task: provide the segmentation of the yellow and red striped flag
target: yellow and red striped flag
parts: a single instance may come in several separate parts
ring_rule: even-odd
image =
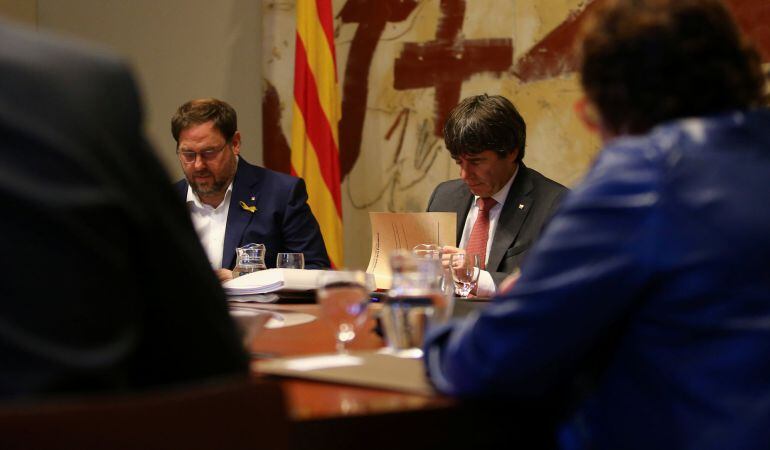
[[[297,22],[295,61],[294,96],[291,147],[291,164],[292,174],[304,178],[308,187],[309,204],[320,226],[333,267],[343,267],[343,245],[338,136],[338,124],[340,117],[340,104],[336,66],[331,0],[296,0]]]

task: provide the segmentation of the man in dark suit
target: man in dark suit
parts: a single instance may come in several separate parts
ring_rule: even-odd
[[[512,103],[502,96],[480,95],[464,99],[451,111],[444,128],[445,145],[460,168],[460,179],[443,182],[432,192],[427,211],[457,212],[457,247],[444,247],[445,260],[450,254],[466,251],[479,254],[481,270],[476,294],[482,296],[494,295],[498,285],[519,267],[528,250],[567,191],[565,187],[523,164],[526,135],[525,122]]]
[[[248,374],[248,361],[227,311],[224,294],[210,269],[183,207],[179,204],[166,175],[143,137],[140,104],[132,77],[125,64],[107,53],[0,23],[0,171],[0,203],[4,211],[0,227],[0,299],[0,398],[27,397],[64,393],[137,389],[234,373]]]
[[[236,111],[228,103],[212,98],[191,100],[180,106],[172,119],[172,133],[177,143],[177,151],[185,177],[175,185],[179,196],[186,200],[194,224],[212,265],[222,279],[231,277],[230,271],[236,263],[236,247],[251,243],[265,244],[266,250],[265,264],[269,267],[275,267],[277,252],[304,252],[306,268],[328,268],[330,264],[319,226],[308,205],[306,188],[303,179],[251,165],[239,157],[241,136],[237,128]]]
[[[583,182],[567,196],[529,256],[515,285],[466,321],[430,331],[425,353],[432,381],[443,391],[462,396],[493,396],[511,409],[530,412],[532,406],[550,406],[559,425],[558,440],[562,449],[723,449],[766,450],[770,441],[770,209],[761,205],[770,205],[770,111],[766,108],[765,77],[758,53],[741,34],[727,7],[719,0],[607,0],[588,11],[579,53],[580,78],[587,100],[584,118],[603,135],[605,145]]]

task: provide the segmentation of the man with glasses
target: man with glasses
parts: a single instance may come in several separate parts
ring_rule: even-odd
[[[241,135],[237,128],[236,111],[227,102],[210,98],[189,101],[178,108],[172,119],[172,134],[177,143],[177,152],[185,178],[175,184],[180,196],[186,200],[193,222],[211,263],[221,279],[230,278],[235,261],[235,248],[250,243],[260,243],[266,246],[266,267],[274,267],[277,252],[304,252],[307,268],[328,268],[330,264],[319,226],[307,203],[307,195],[304,180],[249,164],[240,156]]]

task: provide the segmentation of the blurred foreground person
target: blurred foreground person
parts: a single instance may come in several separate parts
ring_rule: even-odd
[[[727,8],[718,0],[614,0],[597,7],[588,20],[581,45],[580,73],[588,104],[583,117],[601,132],[606,145],[582,184],[569,194],[530,254],[519,281],[483,312],[432,334],[425,345],[431,378],[442,391],[457,395],[505,397],[521,404],[559,399],[563,408],[557,435],[561,448],[634,449],[766,449],[770,440],[770,257],[770,114],[764,107],[764,80],[758,55],[740,34]]]
[[[175,196],[168,179],[142,135],[140,103],[132,76],[124,64],[112,56],[36,32],[0,24],[0,178],[0,199],[4,212],[0,227],[0,379],[0,398],[28,398],[60,393],[130,390],[233,373],[246,374],[248,361],[228,314],[223,292],[208,263],[185,210]]]

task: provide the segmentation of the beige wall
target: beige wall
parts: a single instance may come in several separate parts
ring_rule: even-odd
[[[174,152],[175,144],[169,132],[169,119],[178,105],[191,98],[207,96],[219,97],[233,104],[239,114],[239,126],[244,137],[243,151],[246,158],[257,163],[262,161],[261,138],[261,91],[259,35],[260,31],[259,2],[246,0],[0,0],[0,12],[36,24],[40,30],[49,30],[70,35],[110,47],[128,59],[135,69],[145,103],[148,135],[174,178],[182,177]]]
[[[1,16],[8,20],[24,23],[31,26],[36,26],[37,16],[37,4],[36,0],[0,0],[0,16]]]

